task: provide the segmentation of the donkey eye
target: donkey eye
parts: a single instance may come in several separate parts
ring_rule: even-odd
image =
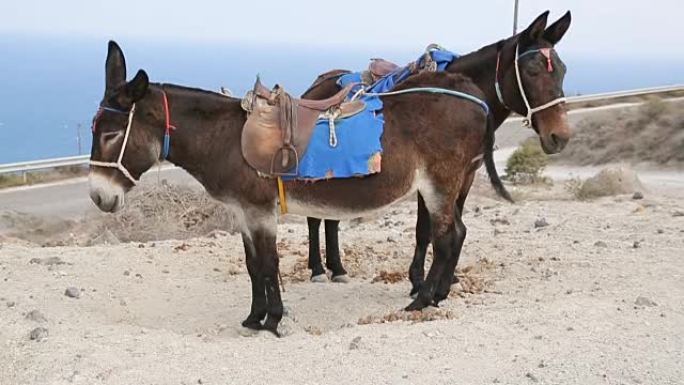
[[[101,136],[102,140],[107,142],[110,141],[117,139],[121,134],[121,133],[117,131],[118,132],[106,132],[101,134]]]

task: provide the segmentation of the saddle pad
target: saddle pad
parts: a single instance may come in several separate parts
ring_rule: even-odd
[[[410,64],[394,71],[381,78],[371,85],[362,85],[362,72],[356,72],[342,75],[338,79],[337,83],[341,88],[352,83],[360,83],[352,89],[350,93],[350,97],[355,93],[365,86],[367,92],[381,93],[391,91],[396,85],[410,76],[411,74]],[[448,50],[440,49],[430,51],[431,56],[437,67],[437,71],[442,71],[454,60],[460,56]],[[423,68],[425,58],[422,54],[415,62],[419,68]]]
[[[282,176],[286,180],[302,180],[313,181],[337,178],[361,177],[380,172],[382,148],[380,140],[383,131],[384,121],[381,115],[377,115],[373,109],[367,106],[363,111],[352,116],[335,121],[335,131],[338,143],[334,147],[330,145],[330,127],[328,119],[319,119],[306,151],[299,160],[299,168],[297,176]]]

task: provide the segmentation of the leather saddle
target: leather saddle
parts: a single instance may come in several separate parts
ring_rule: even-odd
[[[371,76],[373,82],[374,82],[394,71],[398,69],[399,65],[388,61],[381,58],[372,58],[369,66],[368,70]]]
[[[243,156],[250,165],[262,174],[271,176],[286,175],[298,175],[299,159],[306,151],[318,119],[323,118],[330,120],[331,138],[334,134],[334,124],[335,120],[351,116],[364,110],[365,102],[358,100],[349,102],[344,100],[355,84],[350,84],[331,97],[321,100],[298,99],[291,96],[281,87],[277,85],[271,90],[265,87],[257,77],[253,90],[249,92],[242,101],[242,108],[248,112],[248,117],[243,127],[241,142]]]

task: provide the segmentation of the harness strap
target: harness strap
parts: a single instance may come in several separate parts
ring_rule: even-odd
[[[170,124],[170,111],[166,92],[162,89],[163,104],[165,116],[165,127],[162,150],[161,159],[165,160],[168,159],[169,154],[170,150],[170,137],[171,131],[176,129],[176,127]]]
[[[279,205],[281,214],[287,214],[288,210],[287,207],[286,194],[283,181],[281,177],[279,175],[277,178],[278,191],[279,199]]]
[[[371,92],[367,92],[363,89],[358,92],[352,97],[352,101],[363,95],[370,96],[393,96],[403,94],[420,92],[438,94],[444,94],[453,96],[470,101],[480,106],[484,111],[487,116],[489,113],[489,107],[486,102],[479,98],[470,94],[458,91],[443,88],[433,87],[416,87],[402,90],[377,93]]]

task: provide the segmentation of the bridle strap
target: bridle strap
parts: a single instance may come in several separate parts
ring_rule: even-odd
[[[94,160],[90,160],[89,165],[98,167],[117,168],[134,186],[138,182],[126,168],[123,164],[122,161],[129,137],[132,125],[136,105],[134,103],[129,111],[125,111],[110,107],[100,106],[93,123],[93,132],[95,132],[97,121],[103,111],[108,111],[118,113],[128,113],[128,121],[123,141],[119,155],[116,162],[106,162]],[[166,92],[162,89],[162,95],[164,112],[165,126],[162,151],[159,158],[163,160],[167,159],[170,151],[170,137],[171,131],[177,128],[170,123],[170,111]]]
[[[499,101],[506,109],[511,110],[508,106],[503,99],[503,95],[501,89],[499,81],[499,75],[498,77],[499,72],[501,55],[501,51],[497,51],[497,58],[495,74],[495,89],[497,97]]]
[[[525,93],[523,85],[519,68],[519,45],[516,45],[514,65],[515,67],[516,78],[522,99],[525,104],[527,110],[527,114],[522,122],[523,126],[528,127],[532,127],[532,117],[534,113],[538,112],[564,102],[566,101],[566,97],[561,97],[557,98],[537,107],[532,108]],[[534,52],[535,51],[526,51],[523,55]]]
[[[124,136],[124,137],[120,152],[116,162],[104,162],[90,159],[89,165],[97,167],[113,168],[118,169],[134,186],[138,182],[126,168],[122,163],[122,161],[131,130],[136,105],[134,103],[128,113],[128,121]],[[101,107],[101,111],[103,110],[107,110],[107,107]],[[115,112],[123,112],[119,110],[114,111]]]
[[[530,50],[525,52],[521,55],[519,55],[519,45],[516,45],[515,53],[514,66],[516,76],[516,80],[521,97],[526,107],[527,113],[522,122],[523,126],[528,127],[532,127],[532,118],[533,114],[551,107],[566,101],[566,97],[560,97],[550,101],[542,105],[532,108],[525,92],[519,67],[519,59],[526,55],[538,52],[542,52],[542,49]],[[501,57],[501,50],[497,54],[497,59],[495,75],[495,90],[499,101],[507,110],[513,110],[503,101],[503,95],[499,81],[499,72]],[[549,72],[553,71],[550,55],[545,54],[547,61],[547,69]]]

